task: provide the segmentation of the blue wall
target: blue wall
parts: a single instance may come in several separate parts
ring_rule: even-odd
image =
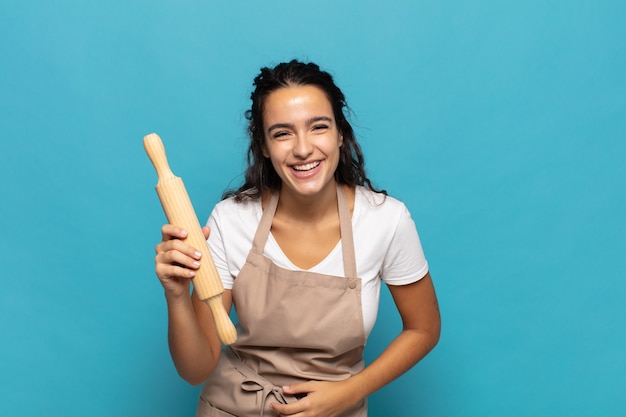
[[[367,0],[302,2],[286,1],[0,1],[0,198],[2,287],[0,294],[0,416],[192,416],[198,391],[179,379],[167,354],[165,301],[153,270],[153,251],[164,218],[153,188],[157,178],[142,148],[142,136],[155,130],[163,137],[173,170],[184,179],[200,218],[205,219],[224,188],[239,183],[245,145],[244,118],[252,79],[259,67],[295,57],[313,60],[332,71],[348,96],[373,180],[409,205],[418,226],[440,298],[443,320],[442,340],[436,350],[414,369],[369,399],[372,416],[486,417],[515,416],[623,416],[626,387],[626,162],[626,3],[619,1],[407,1],[382,2]],[[367,353],[370,361],[397,332],[400,324],[387,292]]]

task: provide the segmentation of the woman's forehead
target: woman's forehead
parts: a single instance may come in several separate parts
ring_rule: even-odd
[[[303,86],[294,86],[284,87],[274,91],[267,96],[265,100],[264,113],[264,118],[287,117],[295,117],[302,116],[311,117],[311,112],[318,113],[317,116],[325,116],[332,117],[332,106],[324,91],[318,87],[309,85]]]

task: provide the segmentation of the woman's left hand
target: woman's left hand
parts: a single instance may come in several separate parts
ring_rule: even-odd
[[[336,416],[358,401],[355,394],[351,390],[350,385],[347,381],[333,382],[314,381],[295,384],[283,387],[284,394],[297,395],[305,394],[307,396],[291,404],[282,404],[276,403],[272,404],[273,409],[282,417],[331,417]]]

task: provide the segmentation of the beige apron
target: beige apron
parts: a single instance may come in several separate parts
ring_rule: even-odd
[[[253,246],[231,290],[239,321],[237,342],[223,350],[216,368],[202,388],[196,417],[238,417],[277,416],[269,404],[276,402],[287,404],[299,399],[282,392],[281,386],[305,381],[340,381],[364,369],[363,350],[365,341],[361,302],[361,280],[356,277],[356,266],[350,213],[342,187],[337,187],[339,213],[345,277],[331,276],[311,272],[286,270],[277,266],[263,254],[278,202],[278,192],[273,193],[264,211],[253,241]],[[363,417],[367,415],[366,400],[344,413],[341,417]]]

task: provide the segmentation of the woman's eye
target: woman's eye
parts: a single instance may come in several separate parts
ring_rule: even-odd
[[[317,124],[319,125],[314,125],[313,130],[314,130],[318,131],[328,129],[328,125],[322,124]]]
[[[283,138],[288,135],[288,133],[283,131],[284,132],[277,132],[273,134],[273,138],[278,139]]]

